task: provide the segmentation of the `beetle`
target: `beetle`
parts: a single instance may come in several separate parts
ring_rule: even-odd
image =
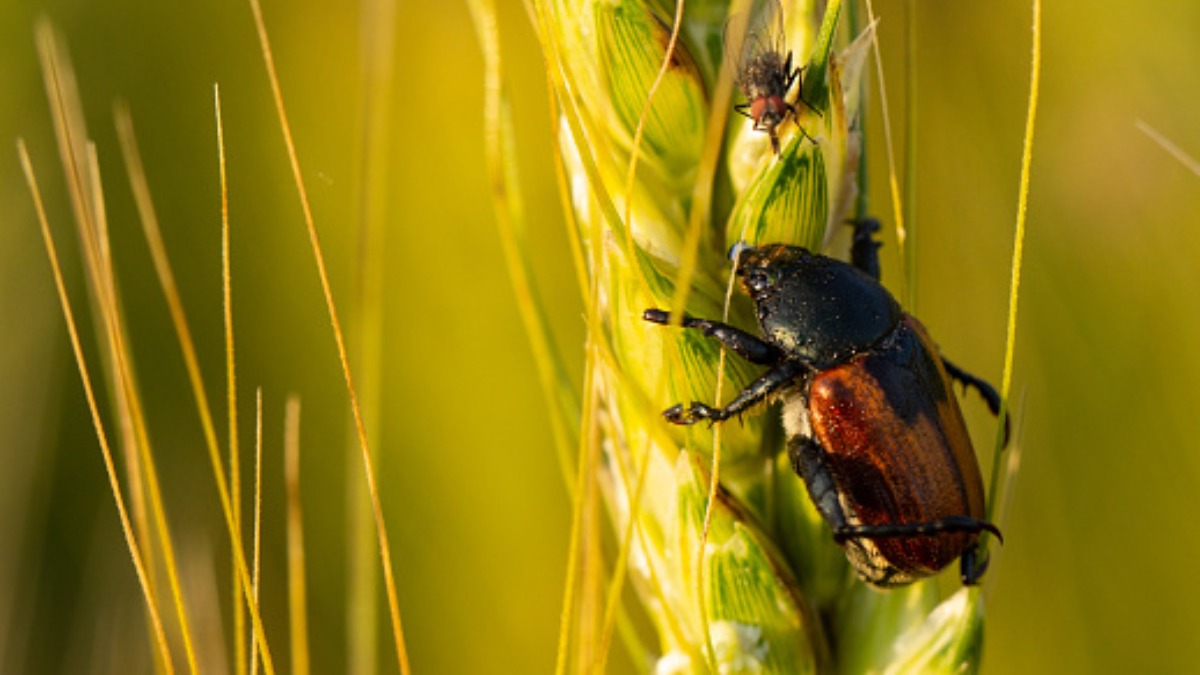
[[[700,330],[746,360],[769,368],[721,409],[697,402],[669,407],[663,414],[672,424],[718,423],[771,399],[780,400],[790,462],[858,575],[866,582],[883,588],[904,585],[934,574],[959,558],[962,583],[976,585],[987,567],[987,556],[980,551],[980,534],[986,530],[1002,540],[1000,530],[986,519],[984,492],[978,463],[951,384],[953,379],[979,392],[994,415],[999,414],[1000,398],[993,387],[942,358],[923,325],[901,307],[879,281],[877,220],[856,221],[850,264],[794,246],[776,244],[731,251],[740,284],[754,301],[762,338],[721,322],[683,316],[682,328]],[[642,318],[654,324],[671,325],[669,312],[649,308]]]

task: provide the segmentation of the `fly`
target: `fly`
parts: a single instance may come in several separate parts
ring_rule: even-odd
[[[754,121],[753,130],[766,132],[769,136],[774,154],[780,155],[780,146],[776,128],[785,121],[789,114],[795,115],[795,109],[787,100],[788,91],[799,81],[802,87],[801,76],[804,68],[792,68],[792,53],[786,46],[781,8],[778,0],[757,0],[750,14],[738,14],[728,20],[724,33],[725,60],[734,68],[736,84],[747,102],[735,105],[734,110]],[[797,100],[816,112],[801,96]]]

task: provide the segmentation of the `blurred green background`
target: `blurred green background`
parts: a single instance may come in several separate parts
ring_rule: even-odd
[[[1045,7],[1042,94],[1035,149],[1014,389],[1022,463],[990,574],[985,672],[1181,672],[1194,669],[1200,598],[1189,573],[1200,557],[1200,351],[1200,235],[1190,227],[1200,211],[1200,179],[1134,127],[1141,119],[1194,155],[1200,155],[1199,92],[1188,73],[1200,72],[1200,4],[1057,2]],[[34,47],[34,20],[49,16],[70,47],[101,166],[121,290],[189,598],[201,618],[204,672],[221,672],[229,606],[228,548],[197,418],[169,319],[142,239],[112,124],[112,102],[128,102],[215,409],[223,410],[218,176],[211,85],[221,83],[228,159],[243,446],[252,439],[253,387],[264,387],[266,406],[264,612],[278,665],[287,665],[281,433],[284,396],[303,397],[302,468],[313,672],[342,672],[346,662],[346,493],[348,402],[248,8],[244,3],[9,1],[0,7],[0,139],[25,138],[38,170],[78,311],[86,307],[79,255]],[[547,672],[553,667],[567,555],[570,505],[553,452],[541,395],[500,252],[483,162],[481,57],[465,3],[398,3],[389,136],[378,139],[388,188],[381,442],[376,449],[409,650],[415,672]],[[149,672],[152,668],[139,589],[121,536],[27,191],[14,152],[0,162],[0,322],[0,672]],[[1028,78],[1031,13],[1027,2],[916,3],[918,312],[948,356],[999,383]],[[360,193],[363,10],[355,4],[298,0],[263,7],[339,308],[349,309]],[[503,50],[510,79],[538,280],[568,362],[581,362],[582,309],[573,279],[550,156],[550,121],[539,49],[519,2],[500,2]],[[895,126],[904,129],[905,2],[876,2]],[[874,210],[890,221],[876,96],[869,150]],[[981,404],[965,406],[980,439],[990,428]],[[385,673],[396,669],[386,627],[378,648]],[[888,240],[885,281],[900,280],[893,239]],[[83,332],[95,362],[94,330]]]

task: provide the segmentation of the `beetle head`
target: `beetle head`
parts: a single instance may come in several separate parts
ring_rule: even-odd
[[[871,346],[892,330],[903,314],[891,294],[873,279],[847,263],[810,252],[800,247],[775,244],[759,247],[735,246],[729,255],[736,258],[736,268],[742,287],[754,301],[764,339],[819,369],[827,368]]]

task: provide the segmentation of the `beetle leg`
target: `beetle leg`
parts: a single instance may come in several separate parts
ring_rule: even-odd
[[[1003,543],[1003,538],[999,529],[990,522],[966,516],[952,516],[937,520],[921,523],[907,523],[888,525],[864,525],[835,527],[833,531],[835,541],[842,543],[849,539],[862,538],[872,539],[891,538],[903,538],[959,532],[978,533],[986,530],[994,535]]]
[[[781,362],[785,356],[783,350],[749,333],[723,323],[692,317],[685,315],[680,326],[702,330],[704,334],[717,340],[744,359],[754,364],[772,366]],[[643,314],[643,320],[665,326],[670,324],[670,313],[659,309],[648,309]]]
[[[788,440],[787,449],[794,470],[804,481],[810,497],[819,512],[835,532],[847,527],[844,513],[837,488],[825,457],[825,453],[816,440],[808,436],[796,435]]]
[[[690,425],[702,420],[708,420],[712,423],[719,422],[741,413],[766,399],[781,388],[794,382],[797,377],[806,371],[806,366],[798,361],[786,361],[769,370],[745,388],[724,408],[717,408],[695,401],[686,409],[680,403],[664,411],[663,415],[670,422],[681,425]]]
[[[849,221],[854,228],[853,240],[851,250],[851,260],[853,265],[870,276],[877,281],[880,281],[881,273],[878,250],[883,245],[874,239],[874,233],[880,229],[880,222],[873,218],[864,218],[856,220]]]
[[[942,361],[948,374],[966,387],[974,387],[985,401],[989,409],[994,416],[999,416],[1001,404],[1000,396],[991,384],[984,380],[965,371],[943,357]],[[1010,434],[1010,421],[1007,414],[1004,420],[1004,445],[1007,446]]]
[[[986,552],[981,552],[979,544],[974,544],[964,551],[960,559],[960,573],[963,584],[967,586],[976,585],[988,567],[989,557]]]

